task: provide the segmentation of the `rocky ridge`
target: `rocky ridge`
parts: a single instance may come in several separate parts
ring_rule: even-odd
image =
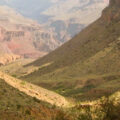
[[[41,87],[39,87],[30,83],[14,78],[1,72],[0,73],[0,78],[2,79],[7,83],[13,87],[17,89],[22,92],[23,92],[28,95],[34,97],[38,99],[49,103],[53,105],[55,105],[59,107],[69,107],[69,102],[62,96],[54,92],[48,90]]]

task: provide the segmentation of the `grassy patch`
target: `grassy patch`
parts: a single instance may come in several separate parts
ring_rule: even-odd
[[[65,118],[62,120],[70,120],[70,117],[68,115],[58,108],[52,106],[46,103],[40,101],[35,98],[28,96],[14,88],[13,88],[5,83],[3,79],[2,81],[0,78],[0,120],[40,120],[38,119],[45,120],[59,120],[56,118]]]

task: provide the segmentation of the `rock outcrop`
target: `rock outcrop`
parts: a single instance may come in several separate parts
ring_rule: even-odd
[[[115,22],[120,21],[120,0],[110,0],[110,5],[103,11],[101,19],[105,21],[104,22],[108,23],[108,24],[112,22],[113,21],[117,21]]]
[[[18,55],[12,54],[1,54],[0,57],[0,66],[5,65],[12,62],[17,61],[15,60],[22,58]]]

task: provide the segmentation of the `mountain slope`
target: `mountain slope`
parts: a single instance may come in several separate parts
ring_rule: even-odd
[[[5,82],[24,93],[31,96],[43,101],[46,102],[50,103],[51,105],[55,105],[61,107],[68,107],[69,104],[66,99],[58,94],[54,93],[56,92],[49,91],[45,89],[34,85],[20,80],[18,79],[16,79],[1,72],[0,73],[0,78],[4,80],[5,80]]]
[[[108,5],[109,1],[99,0],[89,0],[85,1],[81,0],[60,0],[56,2],[50,7],[44,11],[43,10],[42,15],[50,16],[49,20],[48,18],[49,23],[49,27],[52,28],[53,28],[54,32],[57,33],[57,39],[61,41],[66,42],[66,41],[71,39],[72,38],[77,34],[84,28],[93,22],[98,18],[100,17],[101,13],[102,10]],[[86,18],[87,16],[87,20]]]
[[[107,120],[113,118],[119,119],[120,117],[119,115],[120,111],[120,106],[119,102],[120,98],[120,92],[118,92],[114,94],[108,98],[103,97],[103,98],[97,101],[90,102],[86,102],[78,104],[74,107],[70,109],[70,108],[68,109],[66,113],[61,110],[57,108],[55,108],[48,104],[40,101],[35,98],[28,96],[14,88],[5,83],[4,80],[0,79],[0,102],[0,120],[23,120],[28,120],[32,119],[37,120],[60,120],[79,120],[80,118],[83,120],[83,118],[87,120],[90,120],[92,117],[92,120],[96,119],[97,118],[102,120],[107,119]]]
[[[61,119],[70,120],[68,115],[67,115],[63,112],[57,108],[52,108],[52,106],[44,102],[42,102],[36,99],[37,98],[33,98],[29,96],[28,96],[22,92],[21,92],[14,88],[8,85],[4,80],[0,79],[0,120],[32,120],[30,119],[36,120],[40,120],[38,119],[45,120],[53,120],[53,119],[57,120],[57,118],[61,118]],[[62,116],[62,118],[60,117]]]
[[[54,3],[54,4],[44,11],[43,10],[42,15],[49,16],[50,16],[48,20],[49,24],[47,25],[51,28],[53,28],[54,32],[57,33],[56,36],[58,40],[65,42],[69,40],[75,36],[77,34],[84,28],[93,22],[98,18],[100,17],[101,13],[102,10],[107,6],[109,2],[108,1],[100,0],[89,0],[85,1],[81,0],[61,0]],[[86,18],[87,16],[87,20]]]
[[[99,97],[103,95],[108,95],[118,90],[119,89],[120,71],[119,69],[120,65],[119,59],[120,59],[119,43],[120,33],[120,22],[119,24],[120,16],[120,5],[119,0],[111,0],[110,3],[109,7],[108,7],[104,10],[102,15],[100,19],[99,19],[89,26],[76,36],[70,41],[64,44],[64,45],[52,52],[48,55],[28,65],[40,66],[49,63],[49,65],[41,68],[38,70],[24,77],[27,80],[39,85],[41,85],[49,89],[51,89],[55,90],[60,93],[67,96],[77,96],[77,98],[87,98],[87,99]],[[90,95],[92,94],[93,96]]]

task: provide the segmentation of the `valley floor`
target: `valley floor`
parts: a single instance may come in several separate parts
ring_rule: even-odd
[[[15,78],[8,75],[4,73],[0,72],[0,100],[0,120],[51,120],[118,120],[120,119],[119,115],[120,111],[120,92],[116,92],[116,93],[108,97],[103,97],[96,101],[89,101],[91,102],[86,101],[74,104],[74,106],[69,103],[64,97],[54,92],[50,91],[38,86]],[[63,107],[63,109],[60,109],[56,107],[54,109],[54,105],[58,106],[59,107]],[[51,105],[47,104],[50,103]],[[47,107],[50,106],[52,107]]]

